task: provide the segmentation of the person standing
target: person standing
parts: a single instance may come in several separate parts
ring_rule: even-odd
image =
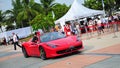
[[[93,20],[91,18],[88,23],[89,23],[88,27],[89,27],[90,36],[92,37],[94,27],[93,26]]]
[[[38,41],[37,32],[35,32],[34,37],[33,36],[32,42],[37,43]]]
[[[7,46],[6,38],[4,36],[3,40],[3,44]]]
[[[119,31],[118,30],[118,16],[116,14],[113,16],[114,20],[113,27],[115,32]]]
[[[77,32],[77,36],[81,37],[81,33],[80,24],[76,22],[75,25]]]
[[[66,36],[67,34],[67,29],[65,24],[64,26],[64,32]]]
[[[66,34],[66,36],[70,36],[71,35],[70,24],[66,24],[66,26],[65,26],[67,31]]]
[[[20,48],[23,47],[19,45],[19,39],[18,39],[16,34],[14,32],[13,34],[13,40],[14,46],[14,50],[16,50],[16,45],[20,47]]]
[[[102,26],[102,24],[100,23],[102,23],[99,17],[97,22],[98,28],[98,33],[101,34],[101,31],[104,33]]]
[[[61,26],[59,26],[59,31],[57,31],[61,33],[64,34],[64,32]]]

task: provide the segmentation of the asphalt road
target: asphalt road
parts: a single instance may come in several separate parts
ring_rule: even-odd
[[[106,54],[89,53],[92,51],[93,51],[104,48],[109,47],[115,44],[119,44],[120,42],[120,32],[118,32],[116,33],[117,37],[114,38],[114,34],[112,33],[108,33],[104,34],[99,38],[98,39],[97,35],[93,35],[91,38],[87,39],[88,36],[84,35],[86,36],[83,35],[82,40],[83,38],[83,43],[85,48],[80,52],[74,53],[75,54],[70,54],[65,56],[54,58],[49,59],[45,60],[42,60],[38,57],[34,57],[24,58],[24,57],[20,48],[18,46],[16,52],[13,48],[13,45],[4,46],[0,46],[0,68],[40,68],[46,66],[50,64],[52,64],[56,62],[62,61],[66,59],[80,55],[104,55]],[[107,61],[101,62],[100,63],[100,64],[104,63],[103,64],[111,61],[120,59],[119,57],[120,55],[117,55],[112,58],[114,59],[110,58],[112,59]],[[99,66],[96,64],[92,66],[92,64],[90,67],[88,66],[87,68],[92,68],[95,66]],[[96,68],[100,68],[101,67],[94,67]],[[117,63],[120,62],[119,60]],[[112,55],[111,53],[110,55]]]

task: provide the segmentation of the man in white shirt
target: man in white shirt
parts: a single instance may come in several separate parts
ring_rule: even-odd
[[[18,39],[16,34],[14,32],[13,34],[13,38],[14,46],[14,50],[16,50],[16,45],[20,47],[21,49],[21,46],[19,44],[19,39]]]

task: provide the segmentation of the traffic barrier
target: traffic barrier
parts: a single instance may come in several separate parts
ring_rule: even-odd
[[[82,34],[85,34],[85,33],[91,33],[97,31],[99,37],[101,35],[101,32],[102,30],[100,30],[100,33],[98,29],[98,25],[92,25],[92,26],[84,26],[79,29],[81,30],[80,36],[82,37]],[[108,29],[111,29],[112,28],[114,30],[115,28],[114,25],[117,25],[119,27],[120,25],[119,24],[120,24],[120,21],[116,21],[116,22],[113,21],[113,22],[103,23],[101,24],[101,28],[105,28],[105,29],[108,28]],[[66,35],[66,36],[69,36],[72,35],[72,31],[70,35]],[[84,30],[84,32],[82,33],[82,30]],[[116,31],[113,31],[115,33]],[[65,34],[66,34],[66,33]],[[92,34],[91,34],[92,35]],[[116,34],[115,34],[116,35]],[[87,36],[88,36],[88,35]]]

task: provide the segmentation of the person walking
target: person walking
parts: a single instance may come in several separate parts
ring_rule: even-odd
[[[16,45],[20,47],[20,48],[23,47],[19,45],[19,40],[16,34],[14,33],[13,32],[13,37],[14,49],[15,51],[17,48],[16,49]]]

